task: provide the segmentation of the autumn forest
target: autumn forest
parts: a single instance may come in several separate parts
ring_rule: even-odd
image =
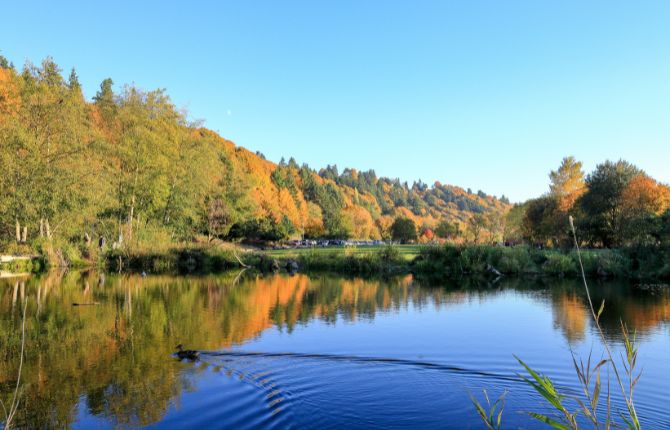
[[[568,216],[574,215],[583,244],[593,247],[656,246],[668,243],[670,232],[670,188],[646,175],[642,169],[624,161],[605,161],[586,175],[579,160],[567,156],[549,176],[549,191],[541,197],[514,205],[504,198],[440,183],[406,182],[378,176],[374,172],[328,166],[319,170],[290,158],[276,164],[225,139],[198,123],[190,122],[187,113],[177,108],[164,90],[147,91],[128,85],[114,93],[112,79],[105,79],[89,102],[84,96],[74,68],[67,76],[50,57],[37,66],[28,63],[20,70],[0,56],[0,244],[8,253],[53,252],[63,261],[92,257],[99,248],[159,247],[182,243],[206,243],[218,240],[263,243],[302,238],[368,239],[423,243],[525,244],[550,247],[570,247]],[[396,237],[398,220],[409,224],[409,233]]]

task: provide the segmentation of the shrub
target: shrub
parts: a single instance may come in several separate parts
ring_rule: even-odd
[[[582,251],[581,256],[585,274],[588,276],[597,276],[599,271],[599,258],[597,252],[593,251],[586,251]],[[576,265],[580,264],[578,263],[578,255],[576,251],[571,251],[569,255]]]
[[[548,254],[546,260],[542,266],[542,271],[547,274],[559,276],[576,275],[578,270],[577,265],[573,259],[568,255],[554,252]]]
[[[464,273],[484,273],[489,263],[488,258],[487,246],[468,246],[461,249],[460,258],[459,260]]]
[[[510,274],[533,273],[538,271],[531,258],[530,251],[527,247],[515,247],[511,248],[502,248],[501,256],[497,263],[493,266],[503,273]]]
[[[4,248],[3,254],[12,255],[26,255],[34,253],[32,249],[28,244],[19,244],[14,242],[10,242],[12,243],[7,244]]]
[[[300,267],[306,270],[323,271],[328,271],[354,275],[359,275],[388,274],[406,271],[408,266],[405,260],[403,260],[398,250],[394,247],[389,246],[377,252],[367,253],[355,253],[350,250],[344,250],[325,252],[319,252],[312,250],[298,256],[298,260]]]
[[[606,250],[599,253],[599,266],[601,270],[600,275],[621,277],[630,275],[630,259],[626,258],[621,252],[614,250]]]

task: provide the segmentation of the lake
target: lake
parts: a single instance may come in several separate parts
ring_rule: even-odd
[[[503,428],[542,428],[524,412],[548,412],[545,404],[516,376],[521,369],[514,355],[548,375],[566,391],[578,390],[570,351],[586,360],[590,351],[596,362],[603,354],[587,309],[582,285],[576,280],[555,279],[486,281],[472,279],[425,285],[409,276],[388,280],[351,279],[331,276],[230,274],[201,277],[110,275],[91,273],[53,273],[29,279],[0,280],[0,398],[7,406],[16,386],[23,305],[26,305],[26,357],[22,372],[20,405],[14,425],[27,428],[131,428],[147,426],[158,428],[401,428],[482,429],[469,395],[483,399],[483,388],[494,398],[507,391]],[[592,282],[592,295],[596,304],[607,302],[602,320],[606,335],[616,350],[621,351],[620,319],[636,331],[640,353],[638,361],[643,372],[635,397],[644,428],[670,428],[668,410],[670,377],[670,294],[667,286],[643,290],[628,282]],[[203,352],[197,362],[178,361],[173,354],[176,343]],[[614,407],[623,405],[612,384]]]

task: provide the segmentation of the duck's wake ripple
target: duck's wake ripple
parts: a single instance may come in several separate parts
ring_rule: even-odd
[[[493,372],[445,363],[408,359],[335,354],[288,352],[259,352],[238,350],[201,352],[200,359],[209,376],[201,376],[201,386],[195,394],[199,408],[193,413],[185,412],[190,426],[243,429],[247,428],[310,429],[346,428],[351,429],[395,428],[452,429],[482,428],[470,398],[471,394],[483,400],[482,389],[494,398],[507,391],[503,428],[534,428],[538,425],[525,412],[551,413],[535,392],[515,374],[515,369]],[[181,423],[166,419],[162,424],[169,427]],[[613,398],[613,408],[624,406]],[[654,424],[660,419],[667,425],[667,418],[655,417]]]

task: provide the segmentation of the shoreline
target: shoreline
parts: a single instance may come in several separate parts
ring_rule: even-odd
[[[371,277],[411,274],[419,278],[438,280],[472,276],[493,279],[501,277],[522,278],[570,278],[579,276],[576,254],[573,250],[537,249],[526,246],[505,247],[481,245],[450,245],[434,246],[398,245],[352,248],[296,248],[277,250],[258,250],[250,248],[186,246],[157,251],[110,251],[93,261],[69,265],[70,269],[96,268],[111,272],[158,274],[214,274],[236,269],[248,269],[260,272],[321,273]],[[586,276],[592,279],[608,279],[613,278],[643,281],[670,281],[670,249],[657,247],[641,248],[634,248],[582,250]],[[32,257],[0,265],[3,275],[14,274],[37,273],[59,266],[48,265],[43,257]]]

